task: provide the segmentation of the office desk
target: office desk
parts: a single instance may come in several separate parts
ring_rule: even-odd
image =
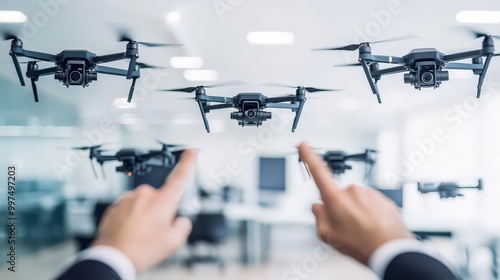
[[[264,207],[254,204],[229,204],[224,208],[224,212],[228,220],[240,222],[242,226],[242,258],[245,264],[250,265],[260,264],[265,261],[271,246],[270,237],[270,231],[273,226],[280,226],[289,225],[298,226],[315,227],[315,218],[311,211],[306,208],[274,207]],[[456,233],[469,226],[470,228],[470,220],[466,219],[455,219],[443,214],[429,213],[406,213],[402,211],[402,216],[403,220],[409,229],[416,234],[422,237],[451,237]]]

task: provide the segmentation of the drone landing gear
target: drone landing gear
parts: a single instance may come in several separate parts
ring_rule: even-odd
[[[370,68],[368,64],[364,59],[360,59],[359,61],[361,64],[363,68],[365,74],[368,80],[370,87],[372,91],[376,96],[379,104],[382,103],[378,87],[377,86],[377,81],[379,80],[374,79],[371,73]]]
[[[488,54],[486,57],[486,59],[482,70],[479,75],[479,79],[477,89],[477,98],[480,98],[481,94],[482,87],[486,74],[487,71],[489,67],[491,59],[493,56],[492,54]]]

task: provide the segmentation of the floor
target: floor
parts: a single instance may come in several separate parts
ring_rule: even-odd
[[[177,256],[146,273],[139,276],[140,280],[188,279],[193,280],[200,279],[237,279],[241,280],[252,279],[265,279],[294,280],[298,279],[337,280],[350,280],[354,279],[373,280],[379,279],[371,271],[351,260],[319,245],[308,250],[297,251],[292,254],[285,252],[274,254],[268,264],[252,267],[241,266],[236,259],[230,259],[227,263],[226,268],[222,271],[216,265],[206,264],[197,265],[190,271],[180,265],[184,256]],[[18,261],[16,273],[9,272],[5,266],[0,266],[0,279],[12,280],[53,279],[63,264],[74,253],[74,246],[71,241],[45,249],[37,253],[24,257]]]

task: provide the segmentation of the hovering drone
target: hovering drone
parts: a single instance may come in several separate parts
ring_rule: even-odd
[[[320,154],[323,159],[334,175],[338,175],[343,174],[348,170],[352,169],[351,165],[347,164],[347,162],[361,162],[365,163],[365,179],[367,179],[371,172],[376,161],[376,155],[377,151],[368,149],[366,149],[364,153],[354,154],[348,154],[342,151],[329,151]],[[311,175],[307,167],[304,162],[304,165],[309,175]],[[299,158],[299,162],[303,162],[301,158]]]
[[[331,171],[335,174],[344,174],[346,170],[351,170],[352,166],[345,163],[349,161],[358,162],[363,162],[367,165],[366,173],[366,177],[372,171],[373,166],[376,162],[376,151],[367,149],[364,153],[354,154],[347,154],[342,151],[328,151],[322,155],[323,159],[327,164]]]
[[[265,84],[271,86],[277,86],[297,89],[295,95],[291,95],[278,97],[268,97],[260,93],[253,92],[245,93],[240,93],[233,97],[228,97],[210,96],[206,95],[206,88],[213,88],[217,87],[244,84],[243,82],[230,82],[206,86],[202,86],[160,90],[160,91],[183,92],[190,93],[195,92],[195,100],[198,104],[207,132],[210,133],[210,129],[206,114],[213,110],[229,108],[236,108],[238,111],[231,113],[230,118],[238,121],[238,124],[243,127],[248,126],[261,126],[263,122],[272,118],[272,113],[263,110],[269,108],[291,109],[296,114],[291,131],[295,133],[306,99],[306,92],[310,93],[328,91],[338,91],[334,89],[323,89],[299,86],[296,87],[273,83]],[[221,103],[219,104],[210,104],[212,103]]]
[[[438,192],[441,199],[448,198],[455,198],[459,196],[464,196],[459,191],[462,189],[473,189],[482,190],[483,188],[482,180],[479,178],[477,186],[467,186],[461,187],[456,184],[451,182],[445,182],[437,184],[438,183],[426,183],[418,182],[418,191],[424,194],[434,192]]]
[[[404,38],[393,39],[374,42],[367,42],[339,47],[320,49],[316,50],[330,50],[334,51],[338,50],[351,51],[359,50],[359,63],[343,65],[341,66],[362,66],[372,91],[377,97],[379,103],[382,103],[377,85],[378,81],[385,75],[408,72],[404,74],[404,83],[413,85],[415,89],[421,90],[423,88],[438,88],[443,81],[449,81],[449,76],[448,69],[467,70],[471,70],[474,74],[479,76],[479,81],[477,87],[477,98],[480,97],[483,83],[492,57],[495,56],[494,39],[500,37],[472,31],[477,38],[483,37],[482,48],[478,50],[469,51],[451,54],[445,54],[434,48],[420,48],[412,50],[406,55],[402,57],[392,56],[372,55],[371,48],[371,44],[399,40]],[[384,69],[380,69],[380,63],[396,64],[401,65]],[[472,63],[463,63],[453,62],[465,59],[472,59]],[[484,64],[482,58],[485,57]]]
[[[103,177],[105,177],[103,166],[104,163],[110,161],[118,161],[122,163],[122,165],[116,167],[116,171],[126,173],[129,177],[133,175],[144,175],[151,170],[152,165],[167,168],[173,167],[176,163],[175,157],[172,153],[173,151],[178,150],[179,145],[172,145],[161,143],[163,149],[159,150],[147,151],[139,149],[133,149],[127,148],[119,150],[115,155],[103,155],[102,153],[107,151],[101,149],[102,145],[86,147],[77,147],[72,149],[81,150],[90,150],[89,156],[94,174],[97,179],[97,174],[93,163],[95,159],[101,166]]]
[[[84,50],[64,50],[57,55],[32,51],[23,49],[23,41],[13,34],[5,33],[4,40],[12,40],[9,54],[12,58],[13,63],[22,86],[25,86],[20,63],[17,57],[28,57],[36,60],[27,62],[27,69],[26,76],[31,82],[35,102],[39,101],[36,83],[40,76],[54,75],[55,79],[61,82],[67,87],[74,86],[79,86],[88,87],[91,82],[96,81],[99,73],[126,77],[128,80],[132,79],[132,83],[128,97],[129,104],[132,99],[135,87],[136,81],[140,76],[140,68],[158,68],[143,63],[137,62],[139,55],[138,45],[140,44],[151,47],[166,46],[181,46],[176,44],[160,44],[134,41],[129,36],[122,34],[119,41],[127,43],[125,52],[99,56],[91,52]],[[124,59],[130,59],[128,69],[120,69],[98,65]],[[39,69],[38,61],[54,62],[56,66],[44,69]]]

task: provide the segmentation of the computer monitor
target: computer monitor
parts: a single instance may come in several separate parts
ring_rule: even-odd
[[[259,171],[259,190],[264,191],[269,191],[284,192],[286,187],[286,158],[271,158],[263,157],[260,158]]]
[[[401,188],[399,189],[378,189],[379,191],[394,202],[400,208],[404,207],[403,206],[403,189]]]

